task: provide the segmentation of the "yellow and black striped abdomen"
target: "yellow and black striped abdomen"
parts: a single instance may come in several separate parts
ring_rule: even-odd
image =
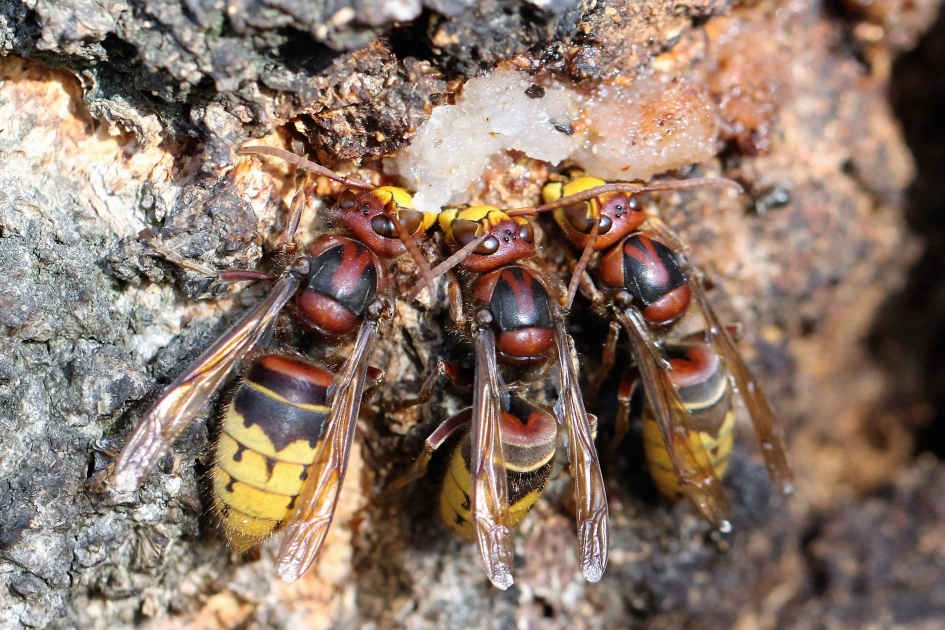
[[[710,346],[702,343],[666,345],[673,369],[670,374],[684,405],[692,416],[688,436],[700,466],[711,467],[719,478],[723,477],[727,469],[734,442],[735,417],[729,379],[718,356]],[[643,410],[643,439],[648,466],[655,484],[662,494],[674,500],[683,499],[684,492],[667,450],[663,437],[650,405],[646,403]]]
[[[241,552],[264,540],[280,527],[292,513],[298,493],[312,463],[328,417],[329,408],[325,405],[327,390],[333,380],[330,373],[314,365],[282,355],[265,355],[254,362],[226,411],[213,469],[214,505],[220,516],[224,531],[232,547]]]
[[[470,540],[474,538],[471,513],[469,491],[471,487],[471,479],[468,460],[464,455],[464,447],[460,446],[453,452],[440,497],[440,514],[447,526],[456,534]],[[532,471],[521,473],[507,469],[507,475],[510,521],[513,526],[520,523],[541,495],[551,471],[552,463],[548,462]],[[468,438],[465,449],[468,454]]]
[[[517,397],[511,397],[510,411],[502,414],[501,422],[503,446],[506,468],[510,521],[513,526],[520,523],[541,495],[551,472],[556,440],[556,423],[554,417],[540,408]],[[470,540],[474,538],[469,491],[471,487],[470,458],[471,438],[467,435],[452,453],[440,496],[440,514],[446,524],[454,533]]]

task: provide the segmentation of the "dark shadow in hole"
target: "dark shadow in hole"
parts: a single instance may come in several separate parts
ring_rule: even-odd
[[[436,57],[428,40],[428,33],[433,15],[429,10],[425,10],[418,18],[409,23],[393,29],[388,33],[387,38],[391,49],[398,58],[403,59],[410,57],[429,60]]]
[[[907,219],[912,230],[924,239],[925,250],[909,273],[906,285],[902,292],[890,298],[880,311],[870,336],[871,349],[892,375],[893,390],[886,404],[916,433],[916,455],[929,451],[941,458],[945,457],[945,246],[945,106],[945,18],[940,18],[915,50],[899,58],[892,73],[891,100],[903,128],[906,140],[916,159],[919,174],[908,192]]]
[[[278,49],[279,57],[284,60],[286,67],[294,72],[305,72],[315,76],[328,68],[337,56],[337,53],[314,39],[309,33],[290,27],[286,27],[280,31],[280,35],[285,38],[285,42]]]

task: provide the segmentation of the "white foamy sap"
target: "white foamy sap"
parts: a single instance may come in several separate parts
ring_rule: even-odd
[[[576,148],[578,140],[555,128],[555,123],[565,127],[578,117],[571,93],[561,88],[546,88],[543,98],[529,98],[525,92],[533,83],[524,73],[500,69],[490,76],[473,78],[467,82],[455,105],[437,107],[408,147],[402,150],[389,162],[415,192],[414,203],[418,209],[435,211],[452,201],[463,201],[471,183],[480,178],[491,156],[501,151],[518,150],[532,157],[556,164],[568,157]]]
[[[612,181],[648,178],[657,173],[706,160],[715,155],[719,124],[717,108],[709,94],[696,84],[665,79],[661,74],[638,79],[631,87],[602,86],[591,98],[558,84],[544,84],[544,96],[532,99],[526,93],[535,81],[525,73],[501,68],[488,76],[469,79],[455,105],[438,106],[410,144],[386,162],[391,171],[404,178],[408,187],[415,191],[414,202],[418,209],[435,212],[447,204],[465,201],[494,154],[512,149],[555,165],[570,157],[590,173]]]

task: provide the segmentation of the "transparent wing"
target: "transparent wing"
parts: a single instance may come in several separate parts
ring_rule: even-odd
[[[285,529],[285,535],[276,564],[276,571],[286,582],[293,582],[304,574],[318,555],[331,523],[345,475],[366,379],[368,359],[377,328],[377,321],[367,320],[362,324],[352,352],[341,373],[336,378],[330,413],[312,465],[296,501],[296,508]]]
[[[136,426],[116,462],[111,485],[120,491],[133,491],[146,478],[179,435],[194,419],[220,386],[241,358],[262,339],[281,310],[299,286],[300,280],[296,271],[290,271],[281,276],[269,294],[226,333],[216,341],[183,373],[174,380]]]
[[[729,528],[727,518],[730,512],[730,506],[721,482],[710,465],[703,466],[700,461],[711,462],[700,441],[690,442],[691,415],[684,406],[668,374],[668,367],[661,365],[663,360],[640,313],[631,307],[617,313],[618,317],[630,336],[633,355],[638,367],[647,399],[652,407],[662,434],[668,453],[685,492],[701,515],[715,527],[725,530]],[[703,450],[698,454],[693,448]]]
[[[783,430],[767,398],[750,371],[727,330],[720,322],[705,294],[698,274],[690,274],[690,285],[694,296],[705,317],[711,342],[732,378],[748,410],[755,430],[759,438],[761,448],[768,472],[773,484],[787,495],[793,490],[793,470],[787,454]]]
[[[490,329],[483,327],[473,332],[476,365],[471,436],[470,469],[471,478],[470,501],[475,537],[485,571],[494,585],[503,590],[513,584],[512,571],[513,556],[506,473],[500,422],[504,392],[501,386],[496,364],[494,335]]]
[[[558,420],[567,430],[569,449],[568,453],[571,471],[574,481],[576,514],[578,525],[578,538],[582,571],[588,582],[598,582],[606,569],[609,543],[608,507],[603,479],[590,425],[572,359],[570,338],[562,323],[555,325],[555,333],[561,390],[555,409]]]
[[[763,455],[772,483],[787,495],[793,491],[793,469],[787,454],[783,430],[768,400],[745,363],[726,328],[721,324],[706,295],[702,285],[702,273],[690,264],[689,283],[694,297],[705,318],[711,343],[723,361],[750,414],[754,428],[759,437]],[[651,216],[648,220],[652,228],[676,250],[686,251],[680,239],[663,221]]]

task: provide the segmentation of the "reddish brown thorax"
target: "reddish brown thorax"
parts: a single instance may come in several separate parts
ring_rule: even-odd
[[[553,305],[548,291],[541,279],[532,269],[520,266],[508,266],[482,276],[473,286],[473,298],[488,306],[493,316],[493,327],[496,332],[496,343],[497,357],[500,361],[517,365],[527,365],[545,362],[551,357],[554,341]]]
[[[296,304],[299,310],[300,321],[308,328],[328,338],[340,338],[352,334],[358,329],[368,307],[386,286],[386,273],[379,259],[365,244],[353,239],[332,235],[323,235],[310,244],[311,268],[296,296]]]
[[[656,237],[644,232],[633,234],[604,254],[599,263],[600,277],[603,282],[613,288],[625,289],[632,297],[633,306],[640,310],[648,323],[663,326],[671,324],[681,318],[688,309],[692,297],[691,290],[678,258],[672,249]]]

